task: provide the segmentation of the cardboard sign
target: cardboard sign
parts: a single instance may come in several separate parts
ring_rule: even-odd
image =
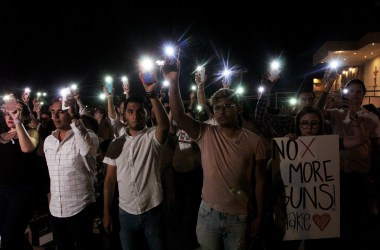
[[[274,198],[274,219],[276,227],[283,236],[283,240],[296,240],[326,238],[340,237],[340,185],[339,170],[340,166],[339,149],[339,139],[337,135],[324,135],[322,136],[310,136],[300,137],[296,140],[292,141],[287,137],[273,139],[272,150],[272,160],[271,162]]]

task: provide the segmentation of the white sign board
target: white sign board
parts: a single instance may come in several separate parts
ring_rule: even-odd
[[[300,137],[296,140],[292,141],[287,137],[273,139],[271,168],[272,168],[273,191],[274,197],[274,218],[276,227],[280,230],[283,235],[283,240],[296,240],[340,237],[340,188],[339,167],[340,163],[339,158],[339,139],[337,135],[324,135],[322,136],[310,136]]]

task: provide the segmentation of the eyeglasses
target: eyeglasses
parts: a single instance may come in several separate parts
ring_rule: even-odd
[[[301,128],[306,129],[309,127],[314,128],[315,128],[320,126],[320,122],[316,121],[302,121],[298,124],[300,124]]]
[[[220,112],[224,111],[228,111],[237,106],[237,104],[226,104],[222,105],[214,105],[213,108],[214,112],[222,113]]]

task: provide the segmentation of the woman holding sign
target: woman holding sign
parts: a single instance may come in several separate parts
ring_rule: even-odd
[[[300,240],[282,240],[291,223],[287,217],[287,210],[288,202],[283,198],[286,196],[285,191],[286,185],[283,180],[275,157],[268,164],[268,168],[270,172],[273,172],[272,186],[273,204],[272,204],[274,219],[274,237],[275,241],[268,241],[268,244],[273,244],[273,249],[279,248],[282,249],[298,249],[302,241]],[[321,112],[317,107],[309,106],[300,110],[297,114],[295,120],[296,125],[295,130],[296,134],[289,135],[289,140],[296,140],[300,136],[307,136],[312,137],[326,134],[325,133],[324,125],[325,123]],[[363,143],[360,126],[360,119],[355,120],[353,125],[354,135],[341,138],[339,138],[339,149],[346,149],[355,147]],[[335,239],[328,239],[323,237],[323,239],[309,240],[311,239],[306,240],[304,249],[322,249],[319,247],[323,246],[334,244]],[[293,188],[298,189],[296,182],[293,182]],[[302,225],[307,228],[307,223]],[[301,191],[303,187],[299,187]]]

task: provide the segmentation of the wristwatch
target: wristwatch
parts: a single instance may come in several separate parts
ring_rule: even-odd
[[[149,98],[152,98],[160,96],[159,95],[158,91],[156,90],[154,90],[150,92],[146,92],[146,96]]]

